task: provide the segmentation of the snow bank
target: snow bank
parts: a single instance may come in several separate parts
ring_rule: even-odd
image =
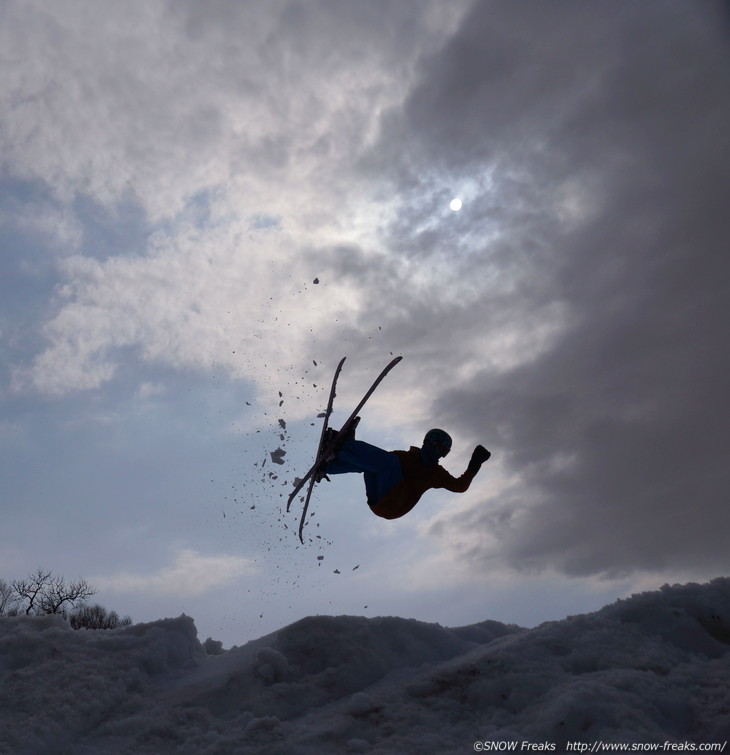
[[[530,742],[561,753],[570,742],[638,743],[722,743],[730,736],[730,579],[718,579],[707,585],[673,586],[620,601],[592,614],[572,617],[528,630],[491,621],[457,630],[401,618],[318,617],[304,619],[245,646],[223,652],[216,642],[199,643],[193,621],[186,616],[109,631],[73,631],[58,617],[0,618],[0,753],[65,753],[75,755],[106,753],[465,753],[481,742]]]
[[[70,746],[84,739],[91,732],[110,726],[110,721],[117,721],[127,729],[125,739],[138,718],[146,728],[152,722],[144,712],[149,706],[147,697],[162,678],[196,667],[205,657],[192,619],[183,616],[111,631],[74,631],[60,616],[0,618],[0,753],[45,753],[78,752]]]

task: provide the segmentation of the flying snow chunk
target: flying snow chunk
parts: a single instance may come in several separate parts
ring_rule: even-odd
[[[449,206],[452,211],[457,212],[462,209],[462,200],[458,198],[453,198],[455,199],[452,199]]]

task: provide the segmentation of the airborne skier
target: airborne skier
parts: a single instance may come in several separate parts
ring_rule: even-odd
[[[458,478],[453,476],[439,464],[439,460],[450,453],[452,442],[450,435],[441,429],[432,429],[426,433],[421,447],[411,446],[408,451],[398,450],[390,452],[354,438],[354,429],[358,422],[353,422],[349,430],[339,434],[331,429],[327,431],[337,443],[333,457],[319,468],[317,475],[318,480],[325,476],[349,473],[363,473],[368,504],[373,513],[385,519],[394,519],[404,516],[415,506],[427,490],[440,488],[459,493],[466,491],[484,462],[490,458],[490,453],[482,444],[475,447],[466,471]]]
[[[324,462],[330,458],[334,451],[335,445],[339,445],[340,436],[345,437],[354,436],[354,427],[359,420],[358,413],[378,386],[394,366],[402,360],[402,356],[397,356],[379,374],[344,424],[339,433],[332,433],[329,427],[329,417],[333,409],[333,401],[336,394],[337,381],[346,358],[341,359],[335,371],[330,391],[315,462],[303,478],[295,480],[295,486],[288,498],[286,511],[289,511],[292,502],[304,485],[309,482],[299,523],[298,533],[300,541],[304,543],[303,530],[308,508],[315,483],[321,479],[320,470]]]
[[[420,448],[413,446],[407,451],[386,451],[370,444],[355,439],[355,430],[360,419],[357,415],[377,387],[390,371],[403,357],[397,356],[379,374],[339,431],[330,428],[329,423],[339,375],[345,361],[344,356],[337,365],[330,390],[317,452],[314,463],[302,478],[297,478],[287,501],[287,513],[299,492],[308,484],[300,518],[298,533],[300,541],[304,542],[303,532],[314,485],[329,475],[352,473],[363,473],[368,504],[375,515],[388,519],[395,519],[403,516],[415,506],[426,491],[440,487],[455,492],[465,492],[485,461],[490,458],[490,452],[481,445],[476,446],[466,471],[458,479],[440,466],[439,460],[449,453],[452,443],[451,437],[444,430],[434,429],[427,433]]]

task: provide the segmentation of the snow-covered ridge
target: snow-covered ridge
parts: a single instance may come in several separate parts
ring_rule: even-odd
[[[490,621],[457,630],[402,618],[309,617],[239,648],[210,655],[216,643],[200,644],[193,620],[185,616],[109,631],[73,631],[59,616],[0,618],[0,753],[63,753],[85,755],[92,753],[462,753],[472,751],[475,741],[534,742],[563,752],[568,742],[721,743],[730,737],[730,579],[718,579],[708,584],[667,587],[612,604],[597,612],[548,623],[529,630]]]

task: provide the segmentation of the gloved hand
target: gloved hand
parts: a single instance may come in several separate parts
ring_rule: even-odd
[[[482,464],[490,458],[491,454],[484,446],[478,445],[474,450],[468,466],[468,470],[475,473],[478,472]]]

